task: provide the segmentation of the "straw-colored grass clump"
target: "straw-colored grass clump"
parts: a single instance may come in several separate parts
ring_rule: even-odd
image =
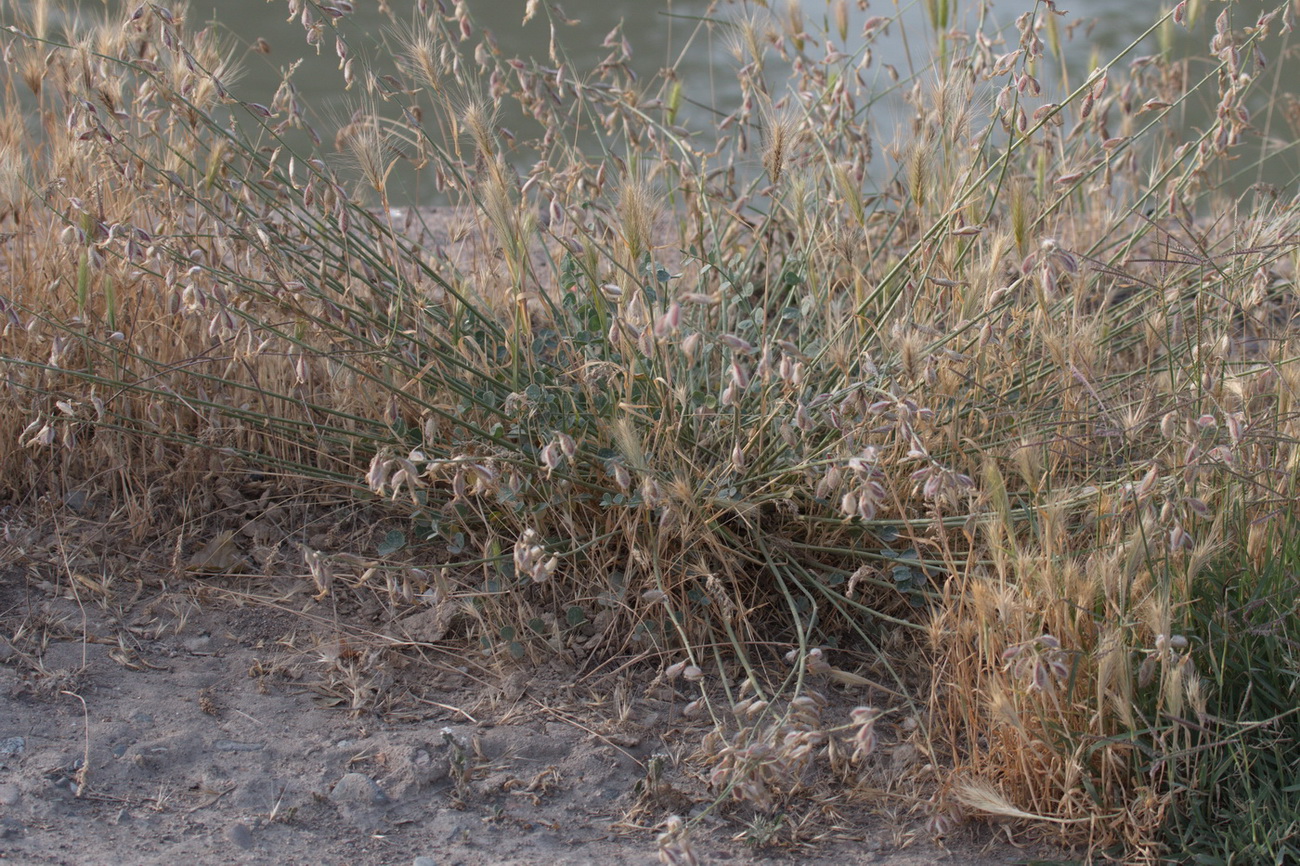
[[[458,610],[448,640],[473,640],[502,665],[537,660],[573,644],[576,624],[599,618],[602,652],[650,649],[701,698],[689,707],[714,722],[703,751],[715,792],[764,811],[825,795],[816,778],[863,785],[882,736],[922,748],[930,768],[914,780],[935,831],[987,814],[1130,858],[1156,858],[1225,730],[1192,612],[1207,578],[1226,558],[1262,567],[1290,519],[1296,465],[1295,205],[1266,184],[1230,199],[1235,156],[1268,127],[1250,114],[1259,65],[1290,25],[1291,3],[1247,22],[1233,5],[1179,4],[1152,28],[1207,30],[1209,63],[1124,55],[1082,73],[1054,68],[1068,25],[1047,2],[1006,25],[959,38],[950,4],[930,4],[933,63],[879,74],[870,50],[903,24],[874,17],[855,39],[844,3],[833,4],[830,35],[809,34],[811,9],[711,23],[734,43],[740,93],[708,135],[691,127],[689,80],[633,81],[629,42],[616,32],[598,69],[579,71],[558,44],[547,59],[506,58],[474,19],[473,4],[423,5],[394,77],[362,68],[346,6],[288,0],[310,43],[333,49],[364,106],[338,141],[348,153],[295,152],[286,135],[321,140],[289,77],[266,105],[240,99],[232,48],[177,8],[151,4],[56,35],[27,8],[8,8],[0,185],[4,275],[0,468],[12,496],[52,493],[85,479],[108,491],[143,536],[171,505],[186,519],[211,508],[209,479],[253,467],[390,499],[412,515],[406,541],[433,544],[443,560],[437,576],[389,585],[393,612],[436,598]],[[476,222],[460,252],[450,251],[392,198],[394,171],[414,171]],[[881,141],[866,108],[883,85],[903,95],[910,122],[896,141]],[[881,682],[849,719],[836,719],[827,691],[838,683],[862,690],[864,659]],[[537,126],[536,140],[503,136],[497,114],[507,104]],[[1185,110],[1208,101],[1209,115],[1180,126]],[[675,823],[660,845],[676,852],[685,832]]]

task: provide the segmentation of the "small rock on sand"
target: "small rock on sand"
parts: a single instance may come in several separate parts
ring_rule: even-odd
[[[253,838],[252,833],[248,826],[242,823],[236,823],[227,828],[226,832],[226,836],[233,844],[242,849],[246,850],[253,847]]]
[[[249,743],[226,740],[217,740],[213,745],[217,751],[230,752],[251,752],[264,750],[265,743]]]
[[[368,776],[353,771],[342,776],[331,791],[330,797],[336,804],[358,806],[381,806],[388,803],[389,799],[380,786]]]

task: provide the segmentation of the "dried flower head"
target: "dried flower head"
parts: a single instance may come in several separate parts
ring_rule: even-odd
[[[699,860],[692,847],[686,824],[681,817],[674,815],[666,819],[663,825],[663,832],[657,837],[658,855],[659,861],[666,866],[699,866]]]

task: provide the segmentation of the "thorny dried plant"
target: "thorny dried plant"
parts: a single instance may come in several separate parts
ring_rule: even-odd
[[[1294,26],[1291,1],[1245,21],[1240,6],[1179,3],[1153,28],[1207,27],[1207,68],[1128,48],[1080,76],[1051,69],[1073,24],[1045,0],[998,30],[983,13],[958,22],[953,3],[927,3],[934,52],[928,67],[883,68],[871,48],[903,23],[875,15],[854,40],[841,2],[821,35],[798,5],[728,23],[740,94],[702,135],[686,109],[699,95],[677,67],[640,81],[627,35],[615,28],[595,69],[580,69],[557,41],[544,59],[508,57],[466,4],[418,3],[396,76],[374,75],[356,50],[349,5],[285,0],[311,47],[333,51],[361,106],[339,140],[352,161],[279,143],[292,130],[325,142],[288,69],[268,103],[239,98],[232,51],[179,6],[145,3],[56,37],[20,3],[2,6],[17,26],[4,34],[0,207],[6,291],[0,298],[0,469],[10,491],[46,491],[78,478],[105,486],[141,534],[171,506],[187,521],[213,503],[212,480],[253,468],[399,504],[412,520],[385,549],[435,541],[442,583],[392,579],[383,594],[393,616],[437,607],[437,639],[479,639],[485,655],[504,664],[535,653],[688,652],[687,682],[713,678],[709,648],[722,646],[766,707],[729,729],[704,694],[689,706],[717,721],[714,785],[763,807],[797,789],[812,757],[838,742],[809,715],[819,707],[809,676],[860,686],[851,671],[823,671],[816,643],[854,647],[880,667],[923,725],[927,751],[984,796],[935,795],[936,829],[980,810],[1052,826],[1062,839],[1152,859],[1197,752],[1198,729],[1169,719],[1209,711],[1185,616],[1201,577],[1224,549],[1261,563],[1296,491],[1296,207],[1264,184],[1235,201],[1224,191],[1234,158],[1274,120],[1250,115],[1267,55]],[[411,163],[472,227],[454,243],[387,195],[397,163]],[[374,706],[378,660],[328,653],[331,687],[354,712]],[[303,557],[320,601],[372,588],[308,546]],[[911,116],[892,143],[862,117],[882,80],[897,88]],[[875,713],[855,715],[851,751],[862,759],[876,746]],[[535,141],[504,131],[497,111],[508,103],[539,125]],[[1201,97],[1214,108],[1195,132],[1174,122]],[[766,652],[780,642],[798,647],[791,677]],[[674,824],[662,856],[690,862]],[[561,21],[558,6],[534,0],[524,14]]]

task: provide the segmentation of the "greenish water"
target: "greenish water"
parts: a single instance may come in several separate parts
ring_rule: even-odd
[[[600,46],[605,36],[620,23],[634,50],[634,65],[645,78],[673,64],[703,100],[711,92],[722,98],[737,92],[721,24],[738,19],[758,4],[693,0],[649,0],[625,2],[606,0],[570,0],[561,4],[571,20],[557,34],[579,66],[601,59],[609,50]],[[225,0],[217,5],[193,2],[190,19],[213,21],[246,45],[259,36],[269,39],[274,52],[265,59],[249,58],[244,84],[248,90],[269,93],[278,81],[279,66],[308,52],[299,24],[287,22],[285,0]],[[1065,48],[1073,66],[1082,71],[1094,52],[1103,58],[1126,46],[1148,29],[1167,4],[1148,0],[1059,0],[1058,8],[1068,13],[1061,22],[1083,22]],[[848,40],[840,49],[851,53],[859,47],[862,24],[868,17],[901,15],[901,24],[872,46],[877,59],[906,71],[910,65],[906,42],[914,49],[926,38],[925,16],[920,4],[870,0],[860,9],[851,1]],[[466,0],[478,23],[492,32],[507,55],[546,57],[551,33],[543,15],[523,24],[524,0]],[[392,27],[375,0],[355,0],[356,10],[343,22],[344,31],[356,34],[355,47],[393,37]],[[309,65],[312,74],[304,89],[323,106],[343,110],[351,100],[339,87],[336,64],[330,55]],[[1034,0],[1001,0],[991,8],[990,21],[1007,33],[1019,15],[1036,7]],[[1275,3],[1268,0],[1241,0],[1233,5],[1233,19],[1237,27],[1246,26]],[[826,0],[805,0],[800,4],[810,33],[820,31],[831,18]],[[1210,31],[1203,27],[1197,33],[1175,28],[1175,53],[1203,52]],[[399,20],[413,20],[418,14],[414,0],[388,0]],[[954,1],[956,24],[973,23],[976,3]],[[1204,1],[1206,23],[1224,7],[1224,3]],[[773,0],[769,9],[779,19],[783,15],[784,3]],[[1137,53],[1148,53],[1157,47],[1152,41]]]
[[[660,69],[674,66],[688,100],[682,120],[705,135],[715,117],[730,112],[740,98],[727,36],[727,24],[759,8],[754,3],[699,0],[632,0],[567,0],[561,4],[571,20],[556,30],[575,70],[593,65],[610,52],[601,43],[619,24],[633,51],[632,66],[648,87]],[[269,103],[287,67],[299,60],[303,61],[293,81],[312,113],[311,120],[327,139],[363,102],[360,87],[345,91],[330,37],[317,57],[296,20],[289,22],[286,0],[194,0],[188,16],[191,28],[208,22],[226,32],[242,59],[243,74],[231,90],[242,100]],[[1058,0],[1062,25],[1078,22],[1063,47],[1075,85],[1084,78],[1093,58],[1109,59],[1148,29],[1165,4],[1143,0]],[[860,49],[862,24],[870,16],[900,16],[886,36],[872,43],[875,71],[890,63],[905,76],[926,73],[928,29],[922,3],[900,3],[887,0],[851,0],[848,39],[839,48],[850,54]],[[465,0],[480,28],[490,30],[506,56],[546,58],[552,31],[544,13],[523,24],[524,0]],[[338,22],[353,51],[380,73],[392,71],[399,30],[381,11],[381,0],[353,0],[354,11]],[[1262,178],[1279,185],[1291,184],[1299,163],[1285,138],[1291,134],[1262,97],[1251,106],[1256,116],[1267,120],[1283,151],[1263,167],[1242,169],[1237,188]],[[1205,57],[1213,21],[1226,4],[1202,0],[1202,19],[1193,31],[1173,27],[1170,43],[1174,56]],[[990,8],[984,32],[1000,32],[1014,43],[1014,19],[1037,6],[1033,0],[999,0]],[[835,30],[828,0],[801,0],[805,29],[812,34]],[[897,94],[884,97],[873,107],[872,123],[886,134],[907,117]],[[1233,27],[1245,27],[1280,0],[1242,0],[1232,5]],[[1190,131],[1206,125],[1214,106],[1200,99],[1191,101],[1183,118]],[[980,10],[974,0],[949,0],[957,27],[973,25]],[[103,14],[104,9],[134,8],[139,0],[80,0],[81,15]],[[417,20],[417,0],[386,0],[399,22]],[[1151,37],[1133,52],[1134,56],[1158,51],[1158,41]],[[769,10],[778,21],[785,15],[784,0],[772,0]],[[1281,69],[1279,84],[1295,79],[1300,90],[1300,73]],[[503,124],[522,123],[525,138],[531,131],[520,117],[505,113]],[[260,37],[271,49],[266,55],[251,49]],[[1203,64],[1190,70],[1196,78],[1208,68]],[[19,8],[36,0],[8,0]],[[1261,73],[1270,76],[1280,73],[1276,66]]]

